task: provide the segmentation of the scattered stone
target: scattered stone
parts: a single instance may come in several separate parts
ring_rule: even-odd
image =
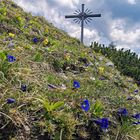
[[[63,73],[60,73],[59,75],[66,80],[69,78]]]
[[[12,48],[14,48],[15,44],[15,42],[14,44],[11,40],[7,47]]]
[[[60,89],[66,90],[66,88],[67,90],[66,85],[62,84],[60,87]]]
[[[114,67],[114,64],[112,62],[108,62],[107,61],[106,66]]]
[[[93,66],[93,64],[90,60],[89,65],[89,66]]]
[[[138,95],[136,95],[135,98],[137,98],[138,101],[140,101],[140,96]]]
[[[100,62],[101,61],[105,58],[101,56],[99,58]]]
[[[95,62],[95,65],[98,66],[99,66],[99,62]]]
[[[48,89],[57,89],[57,86],[50,84],[48,84]]]
[[[96,80],[95,77],[90,77],[91,80],[95,81]]]
[[[52,89],[65,90],[67,89],[65,85],[63,83],[61,86],[57,86],[52,84],[48,84],[48,89]]]

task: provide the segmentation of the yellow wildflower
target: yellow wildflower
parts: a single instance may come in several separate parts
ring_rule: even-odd
[[[43,45],[48,45],[49,43],[48,39],[46,39],[43,41]]]
[[[102,67],[97,68],[99,69],[99,74],[103,74],[104,72],[104,68]]]
[[[70,54],[68,53],[67,52],[64,56],[64,57],[68,62],[70,59]]]
[[[14,38],[15,36],[15,34],[11,33],[9,33],[9,37],[10,37]]]
[[[11,109],[8,111],[12,114],[15,114],[16,113],[16,109]]]
[[[47,27],[45,30],[45,33],[48,33],[49,31],[49,29]]]

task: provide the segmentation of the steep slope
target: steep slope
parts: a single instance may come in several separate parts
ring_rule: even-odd
[[[131,78],[120,75],[120,72],[116,70],[114,65],[106,58],[99,53],[95,53],[92,49],[81,45],[77,39],[69,37],[66,33],[56,28],[41,17],[35,17],[28,13],[26,13],[14,3],[9,0],[0,0],[0,139],[5,140],[11,139],[22,140],[38,139],[42,140],[57,139],[69,140],[74,139],[111,140],[140,139],[140,130],[139,126],[140,114],[140,96],[139,89]]]

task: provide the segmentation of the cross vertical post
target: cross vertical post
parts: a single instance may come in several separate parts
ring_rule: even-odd
[[[92,14],[91,10],[88,9],[84,10],[84,4],[82,4],[82,9],[80,10],[81,9],[76,10],[74,14],[76,15],[66,15],[65,18],[74,18],[75,23],[78,23],[78,25],[81,21],[81,43],[83,43],[84,29],[84,20],[87,25],[88,21],[90,23],[92,19],[92,17],[101,17],[101,14]]]
[[[81,19],[81,43],[83,43],[83,39],[84,31],[84,16],[82,16]],[[84,15],[84,4],[82,4],[82,15]]]

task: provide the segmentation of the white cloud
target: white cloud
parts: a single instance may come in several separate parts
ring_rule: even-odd
[[[119,44],[118,46],[117,44],[117,49],[125,48],[123,49],[127,50],[131,48],[127,45],[125,44],[124,44]]]
[[[97,31],[95,30],[91,30],[87,28],[85,28],[84,31],[84,40],[85,44],[90,45],[91,43],[91,41],[95,41],[100,42],[100,40],[101,40],[99,35]],[[71,26],[69,27],[73,28],[71,33],[71,31],[69,31],[71,36],[75,37],[80,39],[81,31],[80,27],[75,26]]]
[[[72,20],[65,19],[64,15],[61,15],[60,11],[60,7],[56,7],[54,6],[53,8],[49,6],[49,5],[46,0],[41,0],[41,4],[40,1],[33,2],[31,1],[21,0],[15,0],[18,4],[19,5],[26,11],[31,12],[35,14],[37,14],[41,13],[45,18],[51,22],[56,26],[64,30],[69,33],[72,37],[76,37],[76,38],[80,39],[81,30],[80,25],[78,25],[73,22],[70,21]],[[85,44],[89,45],[91,41],[100,41],[100,39],[99,35],[97,31],[93,29],[84,28],[84,38]],[[58,3],[59,5],[64,6],[71,6],[72,9],[74,5],[79,3],[79,0],[68,0],[64,1],[60,0],[53,0],[53,1]],[[89,0],[85,0],[89,2],[91,1]],[[25,1],[26,1],[26,5],[25,2]]]
[[[140,25],[139,28],[134,28],[134,27],[130,29],[125,30],[127,29],[126,28],[127,24],[125,20],[118,19],[120,20],[116,20],[112,21],[111,31],[110,35],[111,37],[114,41],[123,42],[128,43],[126,44],[130,43],[133,44],[131,43],[137,42],[139,41],[140,33]]]
[[[79,2],[79,0],[51,0],[55,2],[60,6],[64,6],[70,8],[75,8],[75,4],[76,6]]]
[[[120,19],[116,18],[113,14],[113,11],[110,11],[110,5],[104,0],[27,0],[13,0],[16,1],[25,11],[33,13],[35,15],[41,15],[45,17],[48,21],[52,22],[55,26],[64,30],[70,34],[71,36],[76,37],[80,39],[81,32],[80,25],[75,24],[72,20],[73,19],[65,19],[65,15],[73,13],[75,9],[81,8],[81,3],[86,3],[85,8],[87,7],[92,10],[93,9],[99,10],[102,14],[102,16],[99,21],[97,19],[97,22],[93,20],[93,21],[90,25],[86,26],[85,25],[84,34],[84,40],[85,44],[89,45],[91,41],[97,41],[101,43],[109,44],[109,42],[113,41],[118,47],[119,48],[123,47],[127,49],[129,48],[140,52],[139,46],[140,48],[140,24],[139,22],[131,24],[129,22],[129,14],[127,19]],[[125,0],[126,3],[135,4],[137,0]],[[114,3],[115,5],[115,0]]]
[[[130,27],[128,28],[127,26],[128,24],[126,20],[122,19],[116,19],[118,20],[114,20],[110,21],[110,36],[111,40],[115,42],[117,44],[117,48],[119,49],[124,48],[126,50],[131,49],[131,51],[139,51],[140,43],[140,24],[134,25],[130,29]]]
[[[133,4],[132,5],[136,4],[136,0],[127,0],[129,4]]]

